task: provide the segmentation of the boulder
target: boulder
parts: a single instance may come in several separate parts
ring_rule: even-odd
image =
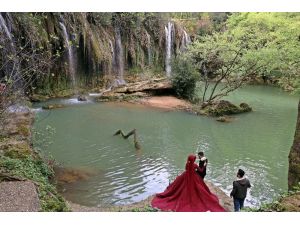
[[[237,106],[230,102],[225,100],[220,100],[220,101],[213,103],[207,106],[206,106],[205,110],[207,113],[208,114],[212,116],[216,116],[220,117],[220,116],[236,114],[253,111],[252,110],[252,109],[249,105],[245,103],[241,103],[240,106]],[[220,120],[222,120],[221,118]]]
[[[83,95],[79,95],[77,98],[78,101],[87,101],[87,97]]]
[[[49,110],[54,109],[66,107],[64,105],[60,104],[49,104],[41,107],[43,108],[41,109]]]
[[[240,107],[243,111],[244,112],[248,112],[252,111],[252,108],[246,103],[242,103],[241,102]]]
[[[224,100],[221,100],[209,106],[208,111],[209,114],[215,116],[221,116],[226,115],[237,114],[241,112],[241,110],[235,105],[228,101]]]
[[[231,122],[233,119],[231,117],[225,116],[221,116],[217,118],[216,121],[221,122]]]

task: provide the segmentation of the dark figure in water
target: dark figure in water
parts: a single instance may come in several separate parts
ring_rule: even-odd
[[[233,182],[233,188],[230,194],[230,197],[233,197],[234,203],[234,209],[236,212],[241,210],[244,206],[244,201],[246,197],[247,193],[247,189],[251,187],[250,181],[246,178],[244,177],[245,173],[242,169],[239,169],[237,173],[237,180]]]
[[[202,152],[202,151],[198,153],[199,161],[199,166],[200,170],[197,170],[197,173],[200,174],[198,175],[202,177],[203,180],[206,175],[206,170],[208,161],[206,157],[204,156],[204,152]]]

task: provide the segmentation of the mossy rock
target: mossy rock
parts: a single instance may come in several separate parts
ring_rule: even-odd
[[[115,101],[119,101],[123,100],[125,95],[122,93],[123,94],[119,94],[105,95],[101,96],[95,100],[98,102],[106,102]]]
[[[18,134],[22,135],[26,137],[28,137],[30,134],[31,133],[30,130],[29,126],[28,126],[24,124],[20,124],[22,125],[18,126],[17,130]]]
[[[31,102],[40,102],[47,101],[49,98],[49,96],[45,95],[34,94],[29,97],[29,98]]]
[[[47,110],[48,110],[60,108],[64,108],[65,106],[61,104],[48,104],[50,105],[46,105],[41,108]]]
[[[225,116],[221,116],[217,118],[216,121],[226,123],[234,121],[233,120],[233,118],[231,117]]]
[[[17,144],[10,148],[5,151],[4,156],[9,157],[13,159],[19,159],[26,158],[32,154],[32,151],[30,147],[27,143],[19,143],[21,144]]]
[[[246,103],[242,103],[239,105],[240,107],[243,111],[244,112],[248,112],[252,111],[252,108]]]
[[[208,115],[214,116],[218,116],[218,117],[227,115],[238,114],[246,112],[252,111],[252,109],[249,105],[245,103],[241,103],[240,107],[235,105],[228,101],[224,100],[220,100],[220,101],[214,103],[206,106],[204,109],[204,111],[206,111]]]
[[[32,150],[28,143],[24,141],[18,141],[11,139],[7,139],[7,141],[2,142],[0,145],[0,149],[3,153],[3,155],[12,158],[23,158],[27,157],[32,154]]]

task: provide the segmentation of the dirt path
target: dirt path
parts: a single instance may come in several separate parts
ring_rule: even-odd
[[[154,107],[166,109],[183,109],[190,108],[191,106],[191,104],[184,100],[176,98],[177,97],[171,96],[156,96],[152,97],[144,98],[138,101],[138,103]]]
[[[1,182],[0,185],[0,212],[37,212],[41,210],[40,203],[35,185],[32,182],[28,181],[12,181],[8,182]]]

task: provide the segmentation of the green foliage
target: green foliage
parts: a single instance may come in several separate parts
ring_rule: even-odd
[[[189,46],[188,50],[185,54],[190,58],[191,63],[195,65],[200,74],[199,77],[203,87],[202,100],[204,102],[209,102],[217,100],[240,87],[248,80],[262,69],[264,63],[253,56],[257,48],[255,40],[251,39],[250,38],[246,44],[242,39],[235,38],[226,32],[224,33],[214,33],[211,35],[204,36],[196,40],[193,44]],[[222,83],[223,88],[216,88]],[[265,53],[266,52],[261,52],[261,58]]]
[[[173,70],[172,79],[172,83],[177,95],[185,99],[192,100],[194,96],[197,81],[199,77],[196,70],[195,66],[191,63],[190,59],[185,56],[186,55],[180,55],[175,59],[173,60],[172,65]]]
[[[287,89],[292,89],[300,87],[299,79],[300,65],[299,59],[300,55],[300,41],[299,37],[300,31],[300,13],[235,13],[230,16],[227,23],[228,35],[231,35],[233,39],[243,41],[247,48],[255,43],[255,49],[253,49],[249,57],[265,64],[261,71],[256,75],[260,76],[265,76],[272,79],[278,79],[281,86]]]
[[[135,208],[130,211],[134,212],[157,212],[158,210],[154,208],[153,208],[150,206],[146,206],[142,208]]]
[[[286,198],[292,198],[294,197],[299,198],[296,196],[300,194],[300,183],[294,187],[293,190],[290,190],[286,192],[280,194],[278,198],[277,198],[273,201],[269,203],[265,203],[260,206],[261,207],[255,208],[246,208],[242,211],[253,212],[286,212],[295,211],[296,208],[297,212],[299,210],[299,206],[298,204],[294,207],[289,204],[285,204],[283,203]]]

